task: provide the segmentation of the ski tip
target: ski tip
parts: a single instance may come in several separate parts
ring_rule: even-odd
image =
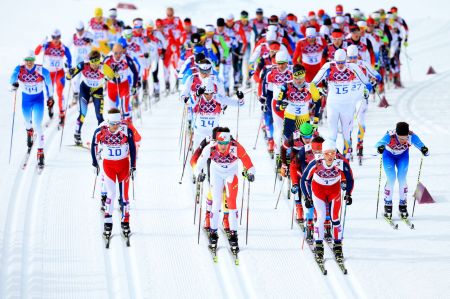
[[[177,182],[180,184],[182,184],[182,181]]]
[[[218,257],[216,256],[213,257],[213,262],[216,263],[218,262]]]
[[[410,227],[413,231],[415,228],[414,223],[413,225],[412,223]]]
[[[327,270],[325,270],[321,273],[323,273],[323,275],[327,275]]]
[[[236,259],[235,261],[235,265],[238,266],[239,266],[239,259]]]
[[[395,224],[394,229],[398,229],[398,224]]]

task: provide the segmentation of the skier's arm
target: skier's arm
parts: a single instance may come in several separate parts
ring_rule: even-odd
[[[379,82],[381,82],[382,78],[380,74],[369,64],[365,61],[362,61],[364,66],[366,69],[369,75],[374,78]]]
[[[193,170],[194,169],[195,169],[197,162],[199,158],[202,153],[204,148],[209,144],[210,139],[211,138],[207,137],[206,138],[202,140],[199,146],[192,155],[192,156],[190,160],[190,164]]]
[[[226,60],[229,55],[230,48],[229,47],[225,41],[223,37],[224,36],[219,35],[218,38],[221,46],[223,50],[223,58]]]
[[[376,143],[375,147],[378,148],[380,146],[384,146],[388,144],[389,144],[390,140],[390,135],[388,131],[382,138],[381,140]]]
[[[246,151],[239,142],[236,141],[237,145],[237,155],[243,164],[244,168],[248,170],[246,171],[249,173],[255,174],[255,169],[251,160]]]
[[[64,54],[65,54],[68,67],[69,68],[71,68],[72,62],[72,57],[70,51],[68,47],[64,46]]]
[[[133,75],[133,87],[136,87],[138,79],[138,72],[134,64],[134,63],[129,56],[126,56],[127,63],[130,68],[131,71]]]
[[[343,169],[342,171],[344,175],[346,182],[346,195],[351,195],[352,191],[353,191],[354,181],[352,171],[350,166],[348,162],[344,160],[342,160],[343,165]]]
[[[308,165],[306,169],[302,174],[300,185],[302,191],[302,195],[303,194],[308,197],[311,198],[310,182],[312,178],[315,171],[316,160],[314,160]]]
[[[136,167],[136,149],[134,137],[133,132],[129,127],[127,130],[128,144],[129,144],[130,160],[130,166],[134,168]]]
[[[229,97],[225,95],[218,92],[216,95],[216,98],[220,104],[228,106],[243,106],[244,104],[243,98],[242,100],[240,100],[236,98]]]
[[[211,148],[212,144],[208,144],[204,149],[197,161],[197,165],[193,168],[195,176],[198,176],[202,171],[205,166],[206,166],[208,158],[210,157],[211,152]]]
[[[366,85],[366,88],[370,91],[372,90],[372,86],[369,81],[368,79],[357,65],[353,63],[349,63],[349,68],[354,72],[356,76],[362,83]]]
[[[72,69],[69,69],[69,72],[70,78],[74,78],[77,75],[83,70],[84,66],[84,62],[81,62]],[[67,73],[66,76],[67,78]]]
[[[50,75],[50,73],[46,68],[42,67],[42,75],[44,79],[46,92],[47,93],[47,97],[52,97],[53,95],[54,90],[53,87]]]
[[[321,81],[328,77],[328,76],[330,72],[330,63],[325,63],[318,72],[311,82],[317,86]]]
[[[420,150],[421,148],[425,146],[425,145],[416,134],[411,132],[411,142],[414,146]]]
[[[276,109],[279,111],[283,111],[284,109],[283,105],[281,104],[286,100],[287,84],[288,83],[284,83],[280,88],[280,90],[278,94],[278,96],[276,100]]]
[[[19,65],[17,66],[16,66],[10,78],[10,83],[11,85],[18,82],[18,77],[20,70],[20,65]]]
[[[98,166],[97,156],[99,139],[99,135],[101,132],[101,128],[97,128],[94,133],[93,136],[91,144],[91,151],[92,165],[94,166]]]

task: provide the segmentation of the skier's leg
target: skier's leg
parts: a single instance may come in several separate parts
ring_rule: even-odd
[[[98,125],[104,121],[103,114],[104,101],[103,94],[103,88],[100,88],[94,92],[92,96],[93,98],[93,102],[95,110],[96,117],[98,122]]]
[[[314,225],[314,230],[315,240],[318,241],[323,241],[324,235],[324,224],[326,216],[326,205],[325,201],[316,195],[314,190],[312,190],[312,198],[315,210],[317,215],[317,219]]]
[[[90,95],[90,89],[86,84],[82,83],[80,88],[79,105],[79,115],[77,119],[75,130],[75,134],[80,134],[83,123],[87,113],[87,109],[89,101]]]
[[[407,175],[409,163],[409,151],[406,151],[400,155],[397,159],[396,163],[397,169],[397,175],[399,186],[399,204],[402,205],[407,205],[407,196],[408,192],[407,179]]]
[[[384,168],[387,180],[386,183],[384,190],[385,196],[384,201],[385,199],[385,205],[390,206],[392,206],[392,195],[396,178],[395,167],[395,158],[390,152],[384,151],[383,156],[383,168]]]
[[[112,223],[112,216],[114,208],[114,202],[116,198],[116,176],[115,167],[112,166],[112,162],[104,159],[103,163],[104,175],[104,183],[106,190],[107,194],[107,198],[105,204],[105,223]]]
[[[331,199],[331,210],[330,208],[331,219],[333,226],[333,236],[335,241],[340,241],[342,238],[342,232],[340,219],[342,202],[341,201],[341,194],[340,185],[336,183],[336,190],[333,190],[332,194],[328,197]]]
[[[358,126],[359,127],[358,134],[358,141],[357,146],[358,152],[359,154],[360,150],[362,155],[363,141],[365,133],[365,122],[368,105],[368,100],[366,99],[362,99],[361,103],[361,107],[359,108],[359,112],[357,116]]]
[[[328,102],[327,113],[328,134],[328,138],[331,140],[336,141],[338,132],[339,114],[339,110],[335,105],[331,105]]]
[[[227,205],[229,212],[229,216],[230,230],[233,231],[237,231],[238,226],[237,222],[238,216],[238,211],[236,201],[237,196],[238,192],[238,179],[236,175],[235,175],[228,177],[226,180],[226,197]]]
[[[346,108],[343,107],[343,108],[340,114],[340,119],[341,123],[344,142],[344,146],[343,153],[348,159],[350,154],[352,145],[351,142],[351,133],[353,125],[354,107],[350,107]]]
[[[43,149],[44,147],[44,137],[42,125],[43,118],[44,112],[44,97],[42,93],[34,97],[32,110],[34,127],[37,134],[38,145],[38,149]]]
[[[213,201],[211,211],[211,230],[217,230],[220,216],[220,210],[222,203],[222,197],[224,185],[224,179],[218,174],[214,172],[216,171],[211,170],[210,180],[210,184],[212,196]]]

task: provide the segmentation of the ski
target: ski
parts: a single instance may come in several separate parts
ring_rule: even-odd
[[[313,258],[316,263],[318,266],[323,275],[327,275],[327,270],[324,265],[324,260],[320,260],[315,257],[315,253],[314,244],[312,241],[311,243],[307,242],[310,249],[313,255]]]
[[[387,217],[383,215],[383,217],[386,221],[393,229],[397,230],[398,229],[398,225],[397,223],[393,223],[395,222],[390,218]]]
[[[130,240],[131,232],[128,230],[122,230],[122,236],[124,239],[127,247],[130,247]]]
[[[400,217],[402,221],[403,222],[411,229],[415,229],[414,224],[410,221],[408,217]]]
[[[90,144],[86,144],[82,143],[84,144],[71,144],[66,146],[68,146],[77,148],[89,150],[90,152],[91,146],[90,148]]]
[[[28,163],[31,152],[31,148],[28,148],[26,153],[23,159],[22,158],[21,167],[23,169],[25,169]]]
[[[105,242],[105,248],[108,249],[109,249],[110,243],[110,241],[112,237],[112,235],[110,231],[108,232],[105,231],[103,234],[103,235]]]
[[[303,233],[304,231],[305,233],[305,228],[304,223],[303,221],[299,221],[297,218],[295,221]]]
[[[213,245],[209,244],[211,245],[208,245],[208,248],[212,256],[214,264],[215,263],[219,262],[218,261],[217,250],[218,249],[217,244]]]
[[[346,275],[347,273],[348,275],[348,271],[345,266],[344,261],[343,259],[339,258],[340,259],[336,258],[336,257],[334,253],[332,239],[328,239],[330,240],[326,240],[326,242],[328,246],[332,252],[334,259],[342,272]]]
[[[36,167],[37,174],[40,175],[42,173],[44,169],[44,165],[39,165],[39,163]]]
[[[358,156],[358,160],[359,166],[362,166],[362,161],[363,157],[362,156]]]
[[[239,250],[237,246],[230,246],[230,252],[234,259],[234,262],[237,267],[239,264],[239,258],[238,256]]]

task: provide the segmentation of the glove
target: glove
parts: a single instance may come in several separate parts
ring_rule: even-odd
[[[204,181],[206,176],[205,173],[200,173],[197,178],[198,183],[199,182],[203,182]]]
[[[249,182],[253,182],[255,179],[255,177],[253,173],[247,173],[247,179]]]
[[[288,105],[288,101],[283,100],[282,102],[281,100],[280,106],[281,110],[285,110],[285,109]]]
[[[54,100],[52,96],[50,96],[47,101],[47,106],[48,108],[52,108],[54,104]]]
[[[260,96],[259,101],[261,104],[266,104],[266,98],[262,97],[261,98]]]
[[[197,89],[196,94],[197,98],[198,97],[202,95],[205,91],[205,88],[202,86],[201,86]]]
[[[286,177],[287,173],[287,166],[286,164],[282,164],[280,169],[280,173],[282,177]]]
[[[144,58],[149,58],[149,53],[145,53],[143,54]]]
[[[365,88],[364,91],[364,95],[363,93],[364,99],[368,100],[367,99],[369,98],[370,94],[368,90],[368,89]]]
[[[309,208],[313,208],[313,203],[311,199],[307,197],[305,197],[305,207],[309,209]]]
[[[131,90],[131,94],[132,96],[136,95],[137,91],[136,87],[132,87]]]
[[[386,146],[382,145],[378,147],[377,150],[378,153],[381,154],[384,152],[385,148],[385,147]]]
[[[351,205],[352,203],[352,199],[351,195],[347,194],[346,196],[345,194],[344,200],[345,200],[347,205]]]
[[[97,176],[99,174],[100,170],[100,168],[97,162],[93,162],[92,165],[94,168],[94,172]]]
[[[243,99],[244,97],[244,95],[242,91],[238,90],[236,93],[237,98],[239,99]]]
[[[18,88],[19,87],[19,83],[17,82],[16,82],[12,84],[12,88],[11,89],[12,91],[16,91]]]
[[[264,105],[261,105],[261,111],[265,112],[268,111],[268,108],[266,104],[262,104]]]
[[[131,167],[130,170],[130,176],[134,181],[136,172],[136,167]]]
[[[341,189],[345,191],[347,186],[346,183],[346,181],[341,181]]]
[[[420,150],[424,156],[428,156],[429,155],[429,151],[427,147],[425,146],[423,146]]]
[[[84,36],[83,41],[87,43],[92,43],[92,39],[88,38],[89,37],[85,37]]]
[[[372,91],[373,87],[371,83],[370,82],[366,84],[366,87],[369,92]]]
[[[315,117],[313,118],[313,122],[312,124],[313,130],[317,131],[319,122],[319,117]]]
[[[188,96],[183,96],[182,99],[186,105],[187,101],[188,102],[190,97]]]
[[[297,194],[299,190],[299,186],[297,185],[293,185],[291,189],[291,191],[293,194]]]

